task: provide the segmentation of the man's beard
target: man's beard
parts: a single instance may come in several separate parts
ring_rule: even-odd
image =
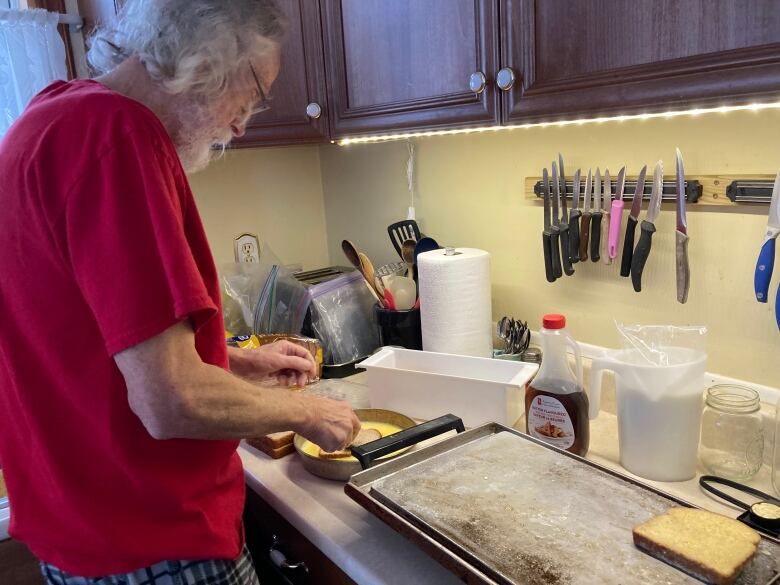
[[[233,136],[231,130],[215,126],[210,108],[200,104],[193,103],[179,112],[176,126],[180,129],[173,140],[176,150],[184,170],[189,174],[195,173],[206,168],[211,161],[223,154],[225,146],[229,143]]]

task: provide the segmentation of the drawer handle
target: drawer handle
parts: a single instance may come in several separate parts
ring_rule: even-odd
[[[482,93],[485,90],[487,83],[485,75],[480,71],[472,73],[469,79],[469,87],[471,91],[478,95]]]
[[[285,554],[280,551],[277,547],[279,546],[279,537],[273,534],[272,541],[269,551],[269,557],[272,563],[280,569],[284,571],[288,571],[292,573],[299,573],[308,574],[308,568],[304,562],[292,563],[288,562]]]

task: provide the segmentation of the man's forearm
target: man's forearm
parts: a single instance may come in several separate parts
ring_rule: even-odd
[[[242,378],[249,378],[252,372],[251,367],[251,363],[243,349],[234,347],[228,347],[229,368],[232,373]]]
[[[293,391],[281,388],[260,388],[217,367],[203,364],[186,381],[176,382],[181,386],[173,391],[181,397],[157,425],[163,438],[232,439],[258,436],[274,432],[289,430],[299,431],[306,426],[307,416],[306,399]]]

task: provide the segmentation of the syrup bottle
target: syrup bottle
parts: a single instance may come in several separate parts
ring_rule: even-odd
[[[582,381],[582,360],[579,346],[565,328],[565,316],[557,314],[550,314],[543,317],[543,327],[540,331],[543,349],[543,357],[540,369],[536,376],[527,387],[525,397],[526,433],[547,443],[580,456],[585,456],[589,446],[589,405]],[[575,353],[577,374],[573,373],[567,358],[567,345],[572,347]]]

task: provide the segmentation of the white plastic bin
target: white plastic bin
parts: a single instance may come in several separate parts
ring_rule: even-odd
[[[368,372],[369,399],[372,407],[396,411],[417,419],[431,419],[449,413],[459,416],[467,427],[475,427],[488,422],[496,422],[511,426],[524,414],[524,386],[537,373],[538,365],[527,363],[386,347],[357,365]]]

